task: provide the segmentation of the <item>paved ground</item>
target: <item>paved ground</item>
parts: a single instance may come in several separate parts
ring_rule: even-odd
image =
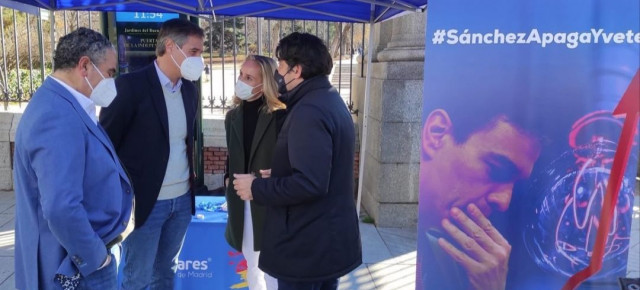
[[[405,229],[377,228],[370,224],[361,224],[361,231],[363,244],[364,264],[340,281],[340,289],[414,289],[416,241],[415,229]],[[14,282],[14,214],[15,202],[14,191],[0,191],[0,290],[15,289]]]
[[[404,289],[411,290],[415,289],[416,243],[416,228],[409,229],[387,228],[376,228],[373,224],[360,224],[364,264],[340,280],[340,289],[388,289],[393,290]],[[14,214],[15,202],[14,193],[10,191],[0,191],[0,290],[9,289],[14,289],[14,270],[13,266],[14,254]],[[628,264],[628,277],[640,277],[640,198],[636,196],[633,215],[631,246]]]
[[[15,289],[13,276],[14,272],[14,217],[15,199],[13,191],[0,191],[0,289]]]

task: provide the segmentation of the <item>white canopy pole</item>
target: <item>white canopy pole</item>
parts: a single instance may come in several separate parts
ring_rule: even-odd
[[[51,9],[50,11],[49,9],[50,27],[50,31],[51,51],[51,55],[52,71],[53,73],[55,51],[56,47],[55,28],[55,10]],[[41,65],[44,66],[44,63]]]
[[[367,69],[365,85],[365,93],[363,113],[363,124],[361,130],[361,134],[362,138],[360,143],[359,162],[359,170],[358,189],[356,206],[357,214],[359,217],[362,199],[362,195],[364,174],[364,164],[368,132],[367,131],[369,110],[371,82],[372,66],[372,56],[374,48],[373,45],[373,35],[374,25],[375,5],[371,4],[371,13],[369,25],[370,25],[367,55]]]

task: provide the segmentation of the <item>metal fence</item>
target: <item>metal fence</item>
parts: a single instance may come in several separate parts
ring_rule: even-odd
[[[52,65],[52,57],[55,43],[58,38],[79,27],[88,27],[102,33],[102,19],[100,12],[56,11],[53,18],[49,11],[41,10],[36,15],[0,6],[0,43],[1,47],[0,62],[0,97],[5,111],[12,107],[21,107],[23,102],[28,102],[35,91],[41,84],[47,74],[51,73]]]
[[[257,18],[249,15],[241,17],[218,17],[215,22],[209,18],[199,19],[200,25],[205,31],[205,58],[206,68],[202,80],[202,101],[204,114],[222,114],[230,107],[235,83],[242,63],[248,54],[258,54],[273,57],[279,39],[295,31],[311,33],[324,40],[334,59],[334,69],[330,79],[340,93],[348,107],[354,112],[351,79],[356,72],[363,76],[363,54],[368,25],[336,22],[291,20],[277,20]],[[50,11],[40,9],[36,15],[0,6],[0,99],[5,110],[22,107],[28,101],[52,69],[52,58],[56,40],[79,27],[87,27],[106,34],[103,30],[103,13],[83,11],[57,11],[52,15]]]
[[[362,65],[366,31],[369,25],[335,22],[294,20],[276,20],[248,17],[238,17],[230,18],[218,17],[215,22],[209,19],[201,20],[200,26],[204,28],[207,35],[205,43],[206,49],[205,60],[207,67],[203,81],[203,102],[206,113],[211,114],[228,109],[233,96],[234,84],[245,56],[252,54],[259,54],[274,57],[276,47],[279,39],[293,32],[304,32],[313,34],[324,40],[334,59],[334,67],[331,77],[331,81],[338,90],[349,108],[354,113],[358,113],[354,108],[351,80],[356,72],[363,76],[364,70]]]

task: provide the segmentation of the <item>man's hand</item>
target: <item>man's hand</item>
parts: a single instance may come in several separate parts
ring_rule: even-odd
[[[261,176],[261,178],[270,178],[271,174],[271,169],[266,169],[262,170],[259,170],[259,172]]]
[[[484,216],[476,205],[471,204],[466,208],[471,217],[470,219],[463,211],[455,207],[451,211],[451,217],[461,226],[461,230],[448,219],[442,219],[442,226],[458,243],[462,247],[462,251],[458,249],[449,242],[442,238],[438,240],[439,245],[466,270],[472,288],[486,290],[505,289],[509,258],[511,250],[511,246],[506,240],[495,228],[488,219]]]
[[[234,178],[233,184],[237,194],[242,200],[252,200],[253,198],[251,190],[251,186],[253,181],[256,177],[252,174],[234,174]]]

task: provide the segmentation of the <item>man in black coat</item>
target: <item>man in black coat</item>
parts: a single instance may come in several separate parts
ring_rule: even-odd
[[[155,61],[139,71],[120,76],[116,82],[118,95],[110,106],[101,111],[100,122],[109,135],[120,158],[131,176],[135,192],[135,229],[123,244],[124,266],[122,288],[127,289],[173,289],[173,281],[177,267],[177,260],[194,208],[193,182],[195,174],[193,168],[194,128],[198,94],[193,82],[199,78],[204,68],[202,57],[204,32],[198,26],[186,20],[173,19],[163,23],[158,36]]]
[[[337,289],[338,278],[350,272],[362,263],[361,246],[357,215],[353,198],[354,178],[353,174],[355,138],[353,121],[347,108],[336,89],[332,87],[327,77],[333,65],[331,57],[324,43],[318,38],[310,34],[292,33],[280,41],[275,53],[279,61],[277,76],[281,98],[287,105],[288,113],[279,134],[274,152],[270,178],[255,178],[252,174],[235,175],[234,186],[242,200],[252,200],[267,206],[262,249],[259,266],[264,272],[278,279],[279,289]]]

